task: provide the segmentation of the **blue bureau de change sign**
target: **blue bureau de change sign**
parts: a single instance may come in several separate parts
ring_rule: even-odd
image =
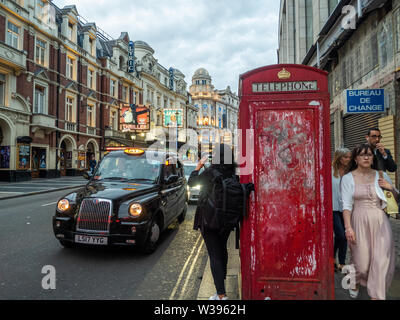
[[[385,112],[385,89],[365,89],[363,90],[346,90],[346,103],[344,113],[347,114],[374,113],[381,113]]]

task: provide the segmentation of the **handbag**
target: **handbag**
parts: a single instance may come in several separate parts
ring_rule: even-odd
[[[385,211],[386,213],[394,218],[396,218],[399,212],[399,208],[396,200],[391,191],[386,191],[385,189],[384,193],[387,201],[387,206],[385,209]]]

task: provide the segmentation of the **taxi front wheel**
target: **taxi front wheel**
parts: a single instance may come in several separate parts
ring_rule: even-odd
[[[156,219],[157,218],[154,218],[151,224],[149,232],[146,240],[141,249],[143,253],[149,254],[153,253],[156,249],[158,240],[159,240],[160,234],[160,228]]]
[[[188,204],[185,201],[184,209],[180,215],[178,217],[178,221],[180,224],[183,223],[183,222],[185,219],[187,211]]]
[[[70,242],[71,241],[59,240],[60,244],[65,248],[72,248],[74,247],[74,243]]]

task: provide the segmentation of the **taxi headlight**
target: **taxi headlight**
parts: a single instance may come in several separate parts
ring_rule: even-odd
[[[201,185],[198,185],[194,187],[192,188],[196,190],[201,190]]]
[[[68,210],[70,208],[70,204],[69,200],[65,199],[60,200],[57,204],[57,208],[60,212],[64,212]]]
[[[137,217],[141,215],[143,210],[142,206],[141,205],[137,203],[134,203],[130,205],[129,210],[129,215],[133,217]]]

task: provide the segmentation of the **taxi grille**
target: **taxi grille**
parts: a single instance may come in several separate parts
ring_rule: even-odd
[[[77,221],[77,231],[86,232],[95,232],[108,233],[109,231],[110,222],[112,210],[111,200],[95,199],[84,199],[81,205]]]

